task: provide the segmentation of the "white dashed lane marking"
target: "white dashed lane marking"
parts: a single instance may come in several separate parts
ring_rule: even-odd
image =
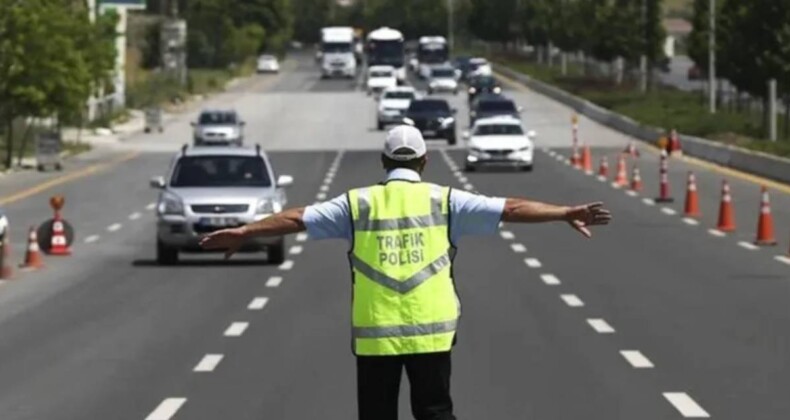
[[[780,255],[775,257],[776,260],[785,264],[786,264],[790,265],[790,257]]]
[[[738,242],[738,244],[739,246],[748,250],[755,250],[759,249],[759,247],[751,243],[743,241]]]
[[[538,259],[534,258],[526,258],[524,261],[527,266],[531,268],[538,268],[542,266],[541,262]]]
[[[298,234],[297,234],[295,239],[299,242],[303,242],[307,240],[308,238],[308,234],[303,232]]]
[[[296,246],[292,246],[289,251],[291,253],[289,254],[297,255],[302,253],[304,247],[297,245]]]
[[[329,190],[329,186],[327,185],[323,185],[320,187],[320,191],[325,192]]]
[[[519,253],[524,253],[528,250],[527,249],[523,244],[517,243],[513,243],[515,244],[511,244],[511,248],[514,252]]]
[[[473,185],[469,184],[465,184],[464,187],[465,190],[469,191],[474,189]]]
[[[156,207],[156,203],[148,203],[150,204],[146,205],[146,210],[150,211],[155,209],[154,208]]]
[[[247,308],[249,310],[260,310],[264,308],[268,301],[268,297],[255,297],[249,304]]]
[[[623,350],[619,353],[635,368],[653,368],[654,366],[652,362],[639,351],[635,350]]]
[[[225,330],[224,335],[230,337],[238,337],[242,335],[249,326],[249,322],[234,322]]]
[[[601,334],[610,334],[615,332],[614,328],[604,320],[595,318],[597,319],[587,319],[588,324],[597,332]]]
[[[639,196],[637,191],[630,190],[626,190],[625,193],[630,196],[633,197]]]
[[[708,418],[711,416],[685,392],[667,392],[662,395],[686,418]]]
[[[317,200],[325,200],[327,198],[327,194],[322,192],[317,194],[316,197]]]
[[[287,260],[277,267],[281,270],[290,270],[292,267],[293,269],[294,261],[291,260]]]
[[[93,235],[86,237],[84,240],[85,243],[91,243],[95,242],[100,239],[99,235]]]
[[[144,420],[170,420],[186,402],[187,398],[167,398],[160,403],[153,412],[152,411]]]
[[[214,371],[217,366],[221,361],[225,357],[220,354],[206,354],[201,361],[197,364],[193,370],[195,372],[210,372]]]
[[[141,216],[142,215],[138,212],[136,212],[129,215],[129,220],[136,220],[140,218]]]
[[[561,283],[560,281],[555,275],[551,274],[541,274],[541,280],[547,285],[560,285]]]
[[[507,240],[511,240],[515,237],[512,231],[506,231],[502,230],[504,231],[500,231],[500,235],[503,239]]]
[[[568,306],[573,307],[580,307],[584,306],[584,304],[582,300],[575,295],[573,294],[564,294],[560,296],[561,298]]]
[[[675,215],[676,213],[677,212],[673,209],[668,207],[662,207],[661,210],[664,214],[671,215]]]
[[[655,205],[655,201],[653,199],[647,198],[645,198],[641,201],[646,205],[650,206],[654,206]]]
[[[116,223],[107,227],[107,230],[111,232],[114,232],[120,230],[122,227],[122,225],[118,223]]]
[[[722,237],[726,236],[726,233],[716,229],[709,229],[708,232],[710,235],[718,237]]]
[[[699,221],[695,219],[687,217],[682,219],[684,223],[689,224],[687,225],[695,226],[699,225]]]
[[[266,285],[268,287],[278,287],[282,283],[283,279],[282,277],[278,276],[272,276],[267,280]]]
[[[598,181],[603,182],[607,182],[607,178],[604,176],[599,176],[597,177]]]
[[[468,179],[466,177],[462,176],[458,178],[458,181],[461,183],[467,183],[468,181]]]

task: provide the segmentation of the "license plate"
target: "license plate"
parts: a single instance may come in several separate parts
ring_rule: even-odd
[[[220,227],[235,226],[239,224],[239,220],[237,218],[229,217],[212,217],[210,218],[201,218],[198,223],[203,226],[214,227]]]

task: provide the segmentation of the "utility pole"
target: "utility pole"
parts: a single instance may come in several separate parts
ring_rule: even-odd
[[[647,0],[642,0],[641,11],[641,15],[643,26],[643,30],[644,44],[642,54],[640,57],[640,89],[642,93],[647,93],[647,74],[648,70],[647,49],[649,47],[648,32],[647,5]]]
[[[716,4],[715,0],[709,0],[709,67],[708,71],[709,79],[709,98],[710,114],[716,114],[717,90],[716,67],[716,54],[715,50],[716,46],[716,18],[715,14],[716,10]]]
[[[450,51],[454,51],[454,9],[453,0],[447,0],[447,15],[448,37],[448,43]]]

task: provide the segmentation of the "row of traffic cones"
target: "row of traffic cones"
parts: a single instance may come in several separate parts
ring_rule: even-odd
[[[24,260],[18,267],[24,271],[36,270],[44,267],[41,251],[39,244],[37,231],[35,227],[31,227],[29,231],[27,248],[26,249]],[[56,219],[53,223],[51,246],[48,250],[49,255],[70,255],[70,250],[68,246],[62,221]],[[0,269],[0,279],[10,279],[13,275],[13,269],[10,264],[11,254],[9,236],[7,233],[0,246],[2,246],[2,266]]]

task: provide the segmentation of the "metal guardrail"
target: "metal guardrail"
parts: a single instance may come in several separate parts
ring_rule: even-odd
[[[679,134],[684,154],[721,165],[786,183],[790,183],[790,159],[779,157],[734,146],[726,145],[709,140],[683,134]],[[507,67],[498,65],[496,71],[505,76],[523,84],[535,91],[573,108],[578,113],[584,115],[593,120],[642,141],[653,144],[663,134],[659,129],[641,124],[623,115],[610,111],[558,88],[534,79],[522,73],[513,70]]]

